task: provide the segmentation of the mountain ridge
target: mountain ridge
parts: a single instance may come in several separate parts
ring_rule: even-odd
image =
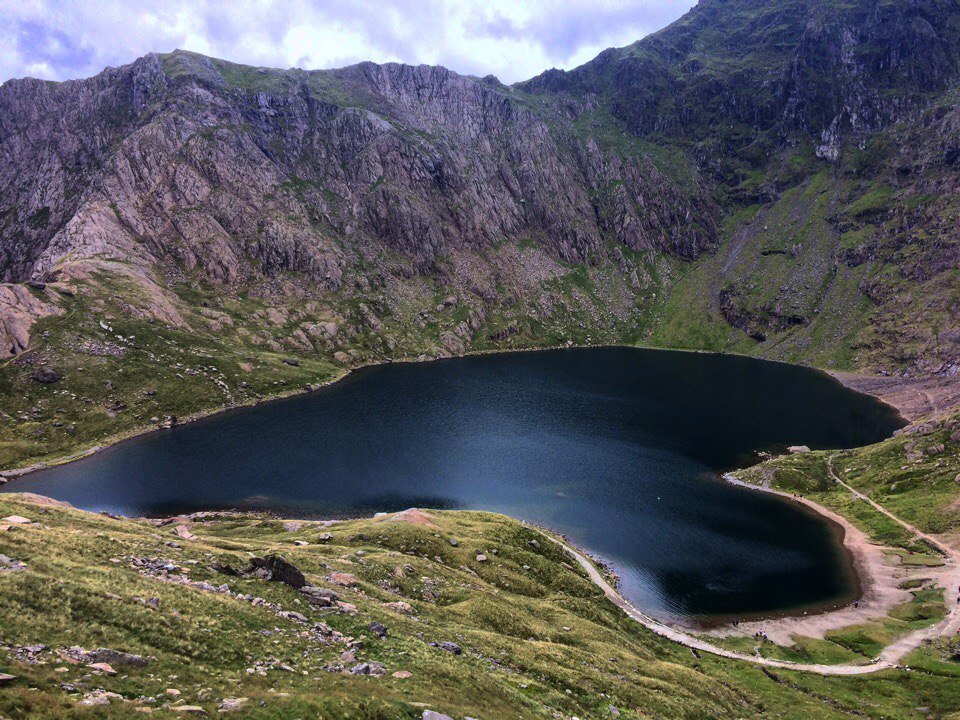
[[[56,84],[26,79],[0,85],[0,270],[4,322],[0,324],[0,357],[14,358],[0,372],[25,421],[7,423],[5,442],[30,436],[74,447],[80,439],[32,419],[35,364],[59,367],[69,386],[77,380],[70,366],[91,367],[71,356],[70,348],[117,340],[100,326],[130,325],[123,337],[157,340],[154,357],[184,332],[220,362],[284,373],[279,356],[289,354],[316,368],[311,384],[363,363],[516,347],[624,343],[739,352],[829,368],[911,376],[950,375],[960,370],[960,313],[950,289],[960,247],[953,225],[960,211],[958,111],[954,93],[960,79],[960,5],[952,0],[926,2],[842,0],[704,0],[679,21],[625,48],[609,49],[579,69],[548,72],[511,86],[434,66],[362,63],[335,70],[277,70],[247,66],[183,51],[149,55],[91,78]],[[110,427],[156,416],[194,414],[200,400],[110,417],[116,404],[135,400],[85,386],[84,395]],[[249,370],[237,370],[225,395],[205,396],[203,403],[248,401]],[[106,384],[142,347],[95,363]],[[159,370],[151,360],[141,384],[149,384]]]

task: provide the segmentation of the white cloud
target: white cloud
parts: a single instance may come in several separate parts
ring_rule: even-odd
[[[102,0],[96,3],[71,0],[0,0],[0,25],[7,29],[0,38],[0,80],[27,75],[55,80],[94,75],[105,66],[124,64],[149,52],[183,48],[239,62],[268,66],[317,68],[336,67],[362,60],[441,64],[463,73],[482,75],[493,73],[506,83],[526,79],[552,66],[570,68],[589,60],[606,47],[626,45],[676,19],[693,5],[696,0],[596,0],[511,2],[507,0],[377,0],[167,0],[161,3],[145,0]]]

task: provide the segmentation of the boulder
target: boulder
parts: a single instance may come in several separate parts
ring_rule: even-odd
[[[175,534],[182,539],[187,540],[191,540],[195,539],[195,535],[192,534],[189,529],[186,525],[179,525],[174,528],[174,534]]]
[[[421,717],[421,720],[454,720],[450,716],[431,710],[424,710]]]
[[[340,596],[335,592],[331,590],[310,585],[307,585],[299,589],[307,596],[308,602],[319,607],[331,607],[338,601]]]
[[[334,572],[329,577],[330,582],[334,583],[334,584],[346,587],[352,587],[357,585],[358,581],[356,577],[350,573],[338,572]]]
[[[281,582],[299,590],[308,584],[302,572],[294,565],[278,555],[271,555],[264,558],[252,558],[248,567],[242,574],[270,581]]]
[[[397,671],[392,673],[392,677],[399,679],[406,679],[412,677],[412,673],[408,671]]]
[[[365,675],[380,676],[385,675],[387,671],[382,663],[376,662],[364,662],[355,666],[350,669],[350,673],[356,675]]]
[[[397,601],[395,602],[386,603],[385,606],[396,612],[403,614],[413,614],[414,610],[410,604],[404,601]]]
[[[378,622],[374,621],[369,624],[368,628],[372,633],[378,637],[383,638],[387,637],[388,631],[387,627],[382,624]]]
[[[41,384],[52,384],[58,382],[62,377],[50,367],[43,367],[33,372],[31,378],[35,381]]]
[[[124,652],[107,648],[99,648],[87,653],[88,660],[94,663],[107,663],[114,666],[133,667],[145,667],[148,663],[148,659],[143,656]]]
[[[453,642],[449,641],[445,641],[438,645],[439,648],[456,655],[462,654],[462,648],[457,644]]]
[[[0,572],[13,572],[27,569],[26,568],[26,564],[19,560],[13,559],[3,554],[0,554]]]
[[[794,446],[789,446],[787,449],[789,453],[794,454],[806,453],[811,451],[811,447],[804,445],[796,445]]]
[[[17,515],[12,515],[4,518],[0,519],[0,522],[7,524],[29,524],[33,522],[25,517]]]
[[[96,690],[86,694],[79,703],[84,706],[104,706],[109,705],[113,699],[122,700],[122,696],[116,693],[102,690]]]
[[[224,698],[219,705],[218,710],[221,713],[233,712],[239,710],[248,702],[248,698]]]
[[[103,662],[94,662],[87,665],[91,669],[99,671],[109,676],[113,676],[117,674],[117,672],[110,664]]]

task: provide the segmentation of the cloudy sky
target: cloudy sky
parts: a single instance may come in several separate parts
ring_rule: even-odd
[[[569,68],[585,62],[607,47],[623,46],[672,22],[696,3],[690,0],[372,0],[0,0],[0,80],[28,76],[57,80],[91,76],[107,66],[121,65],[149,52],[182,48],[248,64],[312,69],[338,67],[363,60],[441,64],[462,73],[478,75],[495,74],[505,83],[525,79],[551,67]]]

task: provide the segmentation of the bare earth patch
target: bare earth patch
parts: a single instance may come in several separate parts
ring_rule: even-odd
[[[391,521],[405,522],[422,527],[437,527],[432,516],[425,511],[417,508],[411,508],[386,517]]]
[[[830,372],[833,376],[848,388],[871,395],[896,408],[905,419],[911,422],[928,415],[950,411],[960,406],[960,376],[937,376],[921,378],[910,378],[875,376],[869,376],[843,372]]]

